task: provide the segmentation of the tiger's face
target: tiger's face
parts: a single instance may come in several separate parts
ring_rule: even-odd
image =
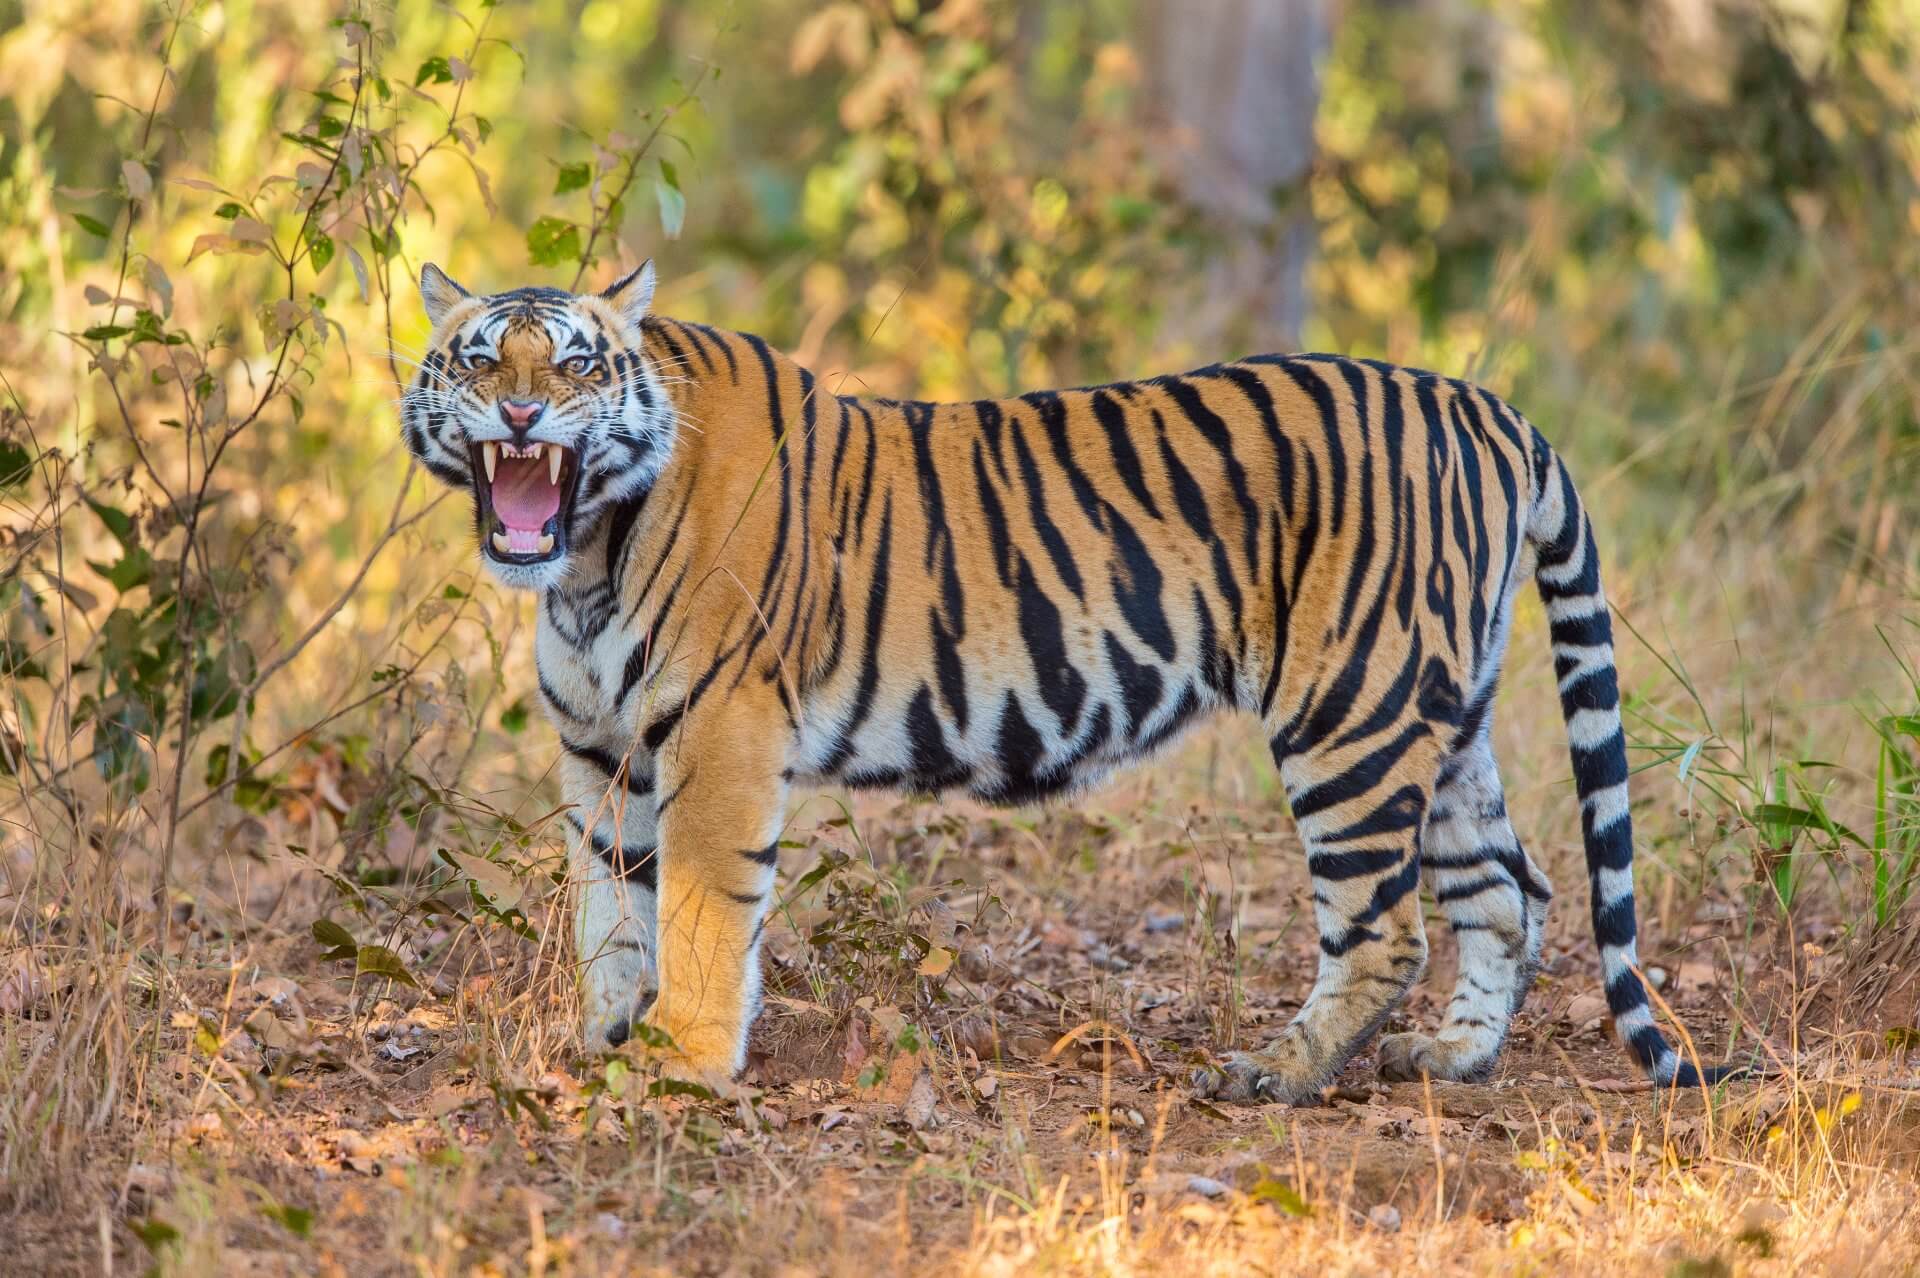
[[[448,485],[471,487],[482,560],[509,587],[542,590],[566,577],[569,549],[581,543],[609,507],[646,492],[668,458],[675,417],[658,371],[644,355],[641,323],[654,292],[655,273],[650,261],[600,294],[580,295],[549,288],[523,288],[488,296],[474,296],[430,263],[422,269],[420,287],[433,328],[429,348],[401,402],[406,445],[428,470]]]

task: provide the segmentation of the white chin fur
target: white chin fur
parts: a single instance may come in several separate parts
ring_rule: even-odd
[[[480,556],[485,565],[502,585],[510,589],[542,592],[561,583],[569,573],[567,554],[546,562],[531,564],[506,563],[497,560],[483,550]]]

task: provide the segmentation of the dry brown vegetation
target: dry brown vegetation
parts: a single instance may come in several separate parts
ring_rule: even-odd
[[[429,257],[473,284],[593,281],[658,248],[667,312],[757,331],[877,391],[969,394],[1159,370],[1205,359],[1171,323],[1219,230],[1184,204],[1139,133],[1133,4],[740,2],[729,25],[652,3],[457,7],[0,4],[0,1267],[23,1273],[1413,1273],[1902,1274],[1920,1270],[1920,531],[1914,522],[1916,194],[1912,7],[1845,5],[1806,23],[1759,3],[1642,26],[1636,5],[1340,6],[1305,205],[1319,231],[1306,343],[1475,373],[1515,399],[1573,460],[1608,551],[1636,776],[1644,961],[1698,1057],[1764,1061],[1774,1076],[1671,1096],[1646,1090],[1607,1031],[1542,615],[1523,607],[1496,731],[1517,829],[1559,889],[1545,970],[1493,1083],[1379,1086],[1364,1052],[1318,1108],[1213,1108],[1186,1093],[1194,1064],[1284,1023],[1310,984],[1315,942],[1303,863],[1263,749],[1245,724],[1219,723],[1104,792],[1038,812],[819,794],[795,808],[784,847],[766,1007],[739,1095],[719,1099],[655,1085],[644,1054],[579,1055],[551,735],[532,713],[529,605],[476,579],[463,512],[408,470],[390,404],[424,328],[408,281]],[[1434,969],[1399,1019],[1432,1024],[1451,946],[1436,916]]]

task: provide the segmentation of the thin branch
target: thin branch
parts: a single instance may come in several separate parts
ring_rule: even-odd
[[[298,657],[356,594],[373,564],[387,545],[401,533],[427,516],[453,493],[442,493],[405,519],[400,517],[410,488],[410,482],[417,469],[417,462],[410,462],[385,530],[364,558],[348,584],[289,648],[261,669],[247,687],[244,697],[251,698],[275,675]]]

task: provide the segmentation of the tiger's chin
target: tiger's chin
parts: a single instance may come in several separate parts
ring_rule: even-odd
[[[560,583],[568,574],[568,557],[579,485],[579,464],[575,452],[555,442],[534,441],[519,446],[507,440],[485,440],[469,444],[476,522],[482,560],[495,577],[508,588],[539,591]]]

